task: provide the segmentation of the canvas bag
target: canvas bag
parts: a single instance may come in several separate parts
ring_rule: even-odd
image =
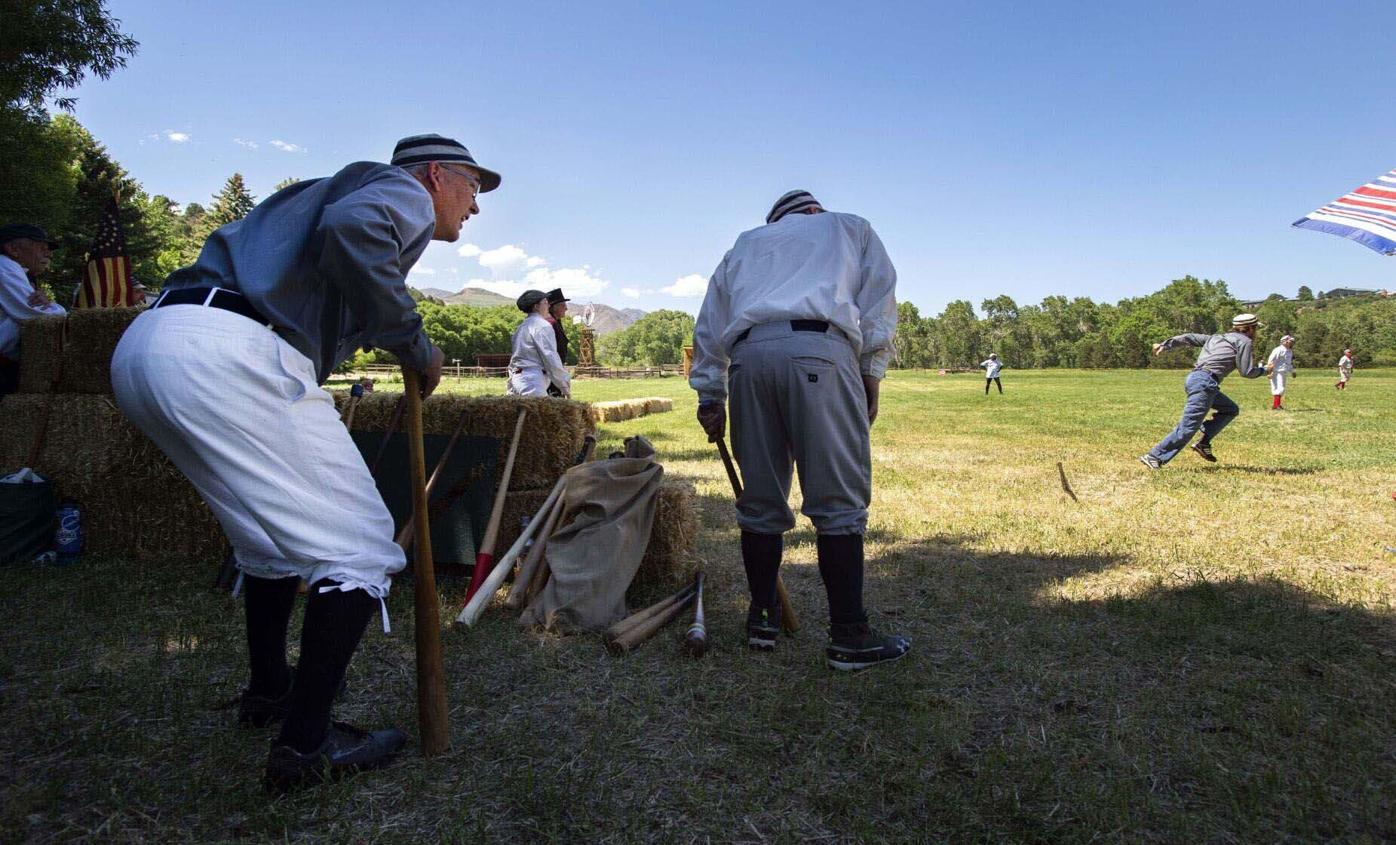
[[[647,548],[658,503],[657,496],[664,468],[648,457],[630,457],[596,461],[575,466],[565,473],[565,491],[562,497],[566,523],[549,538],[545,553],[552,576],[521,617],[521,624],[542,626],[557,632],[593,631],[603,629],[628,615],[624,597]]]

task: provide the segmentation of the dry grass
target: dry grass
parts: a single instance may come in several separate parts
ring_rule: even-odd
[[[681,656],[678,626],[623,660],[610,657],[595,637],[537,637],[494,610],[474,629],[445,633],[455,750],[427,764],[410,749],[391,769],[274,803],[263,800],[255,785],[269,734],[239,730],[220,704],[244,682],[240,607],[206,589],[208,570],[150,572],[125,559],[89,559],[70,569],[9,568],[0,601],[12,629],[0,649],[0,840],[202,841],[894,841],[1375,842],[1395,839],[1396,719],[1392,619],[1396,471],[1393,372],[1360,371],[1346,394],[1335,394],[1325,373],[1301,372],[1284,414],[1270,412],[1264,383],[1227,381],[1244,414],[1215,444],[1223,463],[1208,466],[1189,453],[1155,474],[1134,460],[1175,422],[1182,373],[1008,373],[1003,396],[984,397],[976,377],[897,373],[887,382],[874,441],[876,493],[869,533],[867,597],[878,625],[910,634],[916,645],[906,661],[850,678],[821,666],[823,595],[808,524],[789,535],[785,579],[809,626],[770,656],[745,652],[739,634],[745,599],[726,478],[692,420],[694,401],[679,379],[577,383],[578,398],[601,401],[648,394],[674,397],[676,413],[601,426],[602,455],[636,432],[651,438],[669,475],[692,480],[701,506],[697,555],[708,564],[711,653],[697,664]],[[411,590],[403,583],[390,597],[395,633],[367,635],[340,715],[359,722],[414,725]],[[444,618],[455,615],[465,584],[443,583]],[[1079,503],[1061,492],[1055,462],[1062,461]],[[452,385],[479,394],[501,391],[498,381]]]

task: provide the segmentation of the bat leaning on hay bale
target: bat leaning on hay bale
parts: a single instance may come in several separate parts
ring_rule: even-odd
[[[527,412],[525,408],[519,412],[515,426],[504,469],[498,487],[487,527],[476,560],[470,584],[466,596],[467,605],[480,589],[482,584],[494,565],[493,555],[499,532],[500,523]]]
[[[457,623],[467,626],[473,626],[508,573],[514,562],[531,537],[535,534],[545,520],[547,514],[561,496],[565,479],[559,478],[552,491],[530,523],[519,535],[514,543],[496,564],[474,595],[468,599],[457,619]]]

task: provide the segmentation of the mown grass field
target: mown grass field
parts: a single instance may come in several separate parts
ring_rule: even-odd
[[[1301,371],[1283,413],[1271,412],[1265,381],[1226,380],[1244,413],[1214,444],[1221,463],[1210,466],[1188,452],[1156,474],[1135,460],[1177,421],[1183,372],[1004,372],[1005,394],[984,397],[979,377],[896,372],[886,381],[874,438],[875,494],[869,531],[867,597],[877,625],[910,634],[915,648],[905,661],[853,676],[835,675],[822,665],[824,601],[808,522],[787,538],[786,581],[808,625],[771,656],[746,652],[739,632],[746,601],[726,478],[693,419],[695,401],[680,378],[577,383],[578,399],[673,395],[676,411],[603,428],[603,452],[634,432],[652,439],[669,473],[694,479],[700,491],[712,653],[696,664],[680,654],[678,625],[627,658],[610,657],[595,637],[537,637],[496,608],[472,631],[445,631],[454,749],[425,763],[413,744],[392,768],[270,803],[256,783],[272,732],[238,729],[226,704],[244,684],[241,604],[211,590],[208,568],[89,559],[67,569],[10,566],[0,584],[0,614],[7,622],[0,658],[0,841],[236,841],[879,842],[883,841],[1378,842],[1396,838],[1396,557],[1383,549],[1396,544],[1396,371],[1358,371],[1347,393],[1335,393],[1328,372]],[[371,629],[352,668],[342,718],[415,730],[411,588],[405,583],[392,593],[393,634]],[[443,583],[443,618],[454,618],[465,584]],[[495,393],[503,383],[474,381],[447,388]],[[1062,492],[1056,462],[1062,462],[1077,501]]]

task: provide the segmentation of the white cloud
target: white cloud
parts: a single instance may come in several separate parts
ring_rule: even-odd
[[[591,273],[590,267],[585,266],[578,268],[560,268],[555,270],[543,267],[537,268],[528,273],[524,280],[528,288],[546,291],[555,288],[562,288],[569,298],[592,297],[599,294],[609,286],[608,282]]]
[[[513,245],[505,245],[498,248],[481,252],[476,259],[483,266],[497,273],[505,268],[517,265],[527,265],[528,254],[520,247]]]
[[[305,147],[296,144],[274,139],[269,143],[274,147],[288,153],[307,152]]]
[[[166,130],[163,134],[163,137],[170,142],[180,144],[185,143],[191,140],[191,136],[187,133],[170,130]]]
[[[258,149],[259,145],[257,142],[234,137],[233,142],[241,146],[251,149]]]
[[[411,275],[437,275],[437,270],[430,268],[415,268],[411,271]]]
[[[546,259],[539,256],[529,256],[526,261],[526,267],[533,268],[546,264]]]
[[[638,299],[642,297],[642,292],[639,288],[627,287],[619,289],[619,293],[624,296],[631,299]]]
[[[457,249],[457,254],[462,257],[467,258],[477,257],[482,254],[482,250],[479,246],[472,243],[465,243]]]
[[[663,292],[675,297],[697,297],[705,294],[708,286],[708,279],[698,274],[690,274],[676,280],[672,285],[661,288]]]

